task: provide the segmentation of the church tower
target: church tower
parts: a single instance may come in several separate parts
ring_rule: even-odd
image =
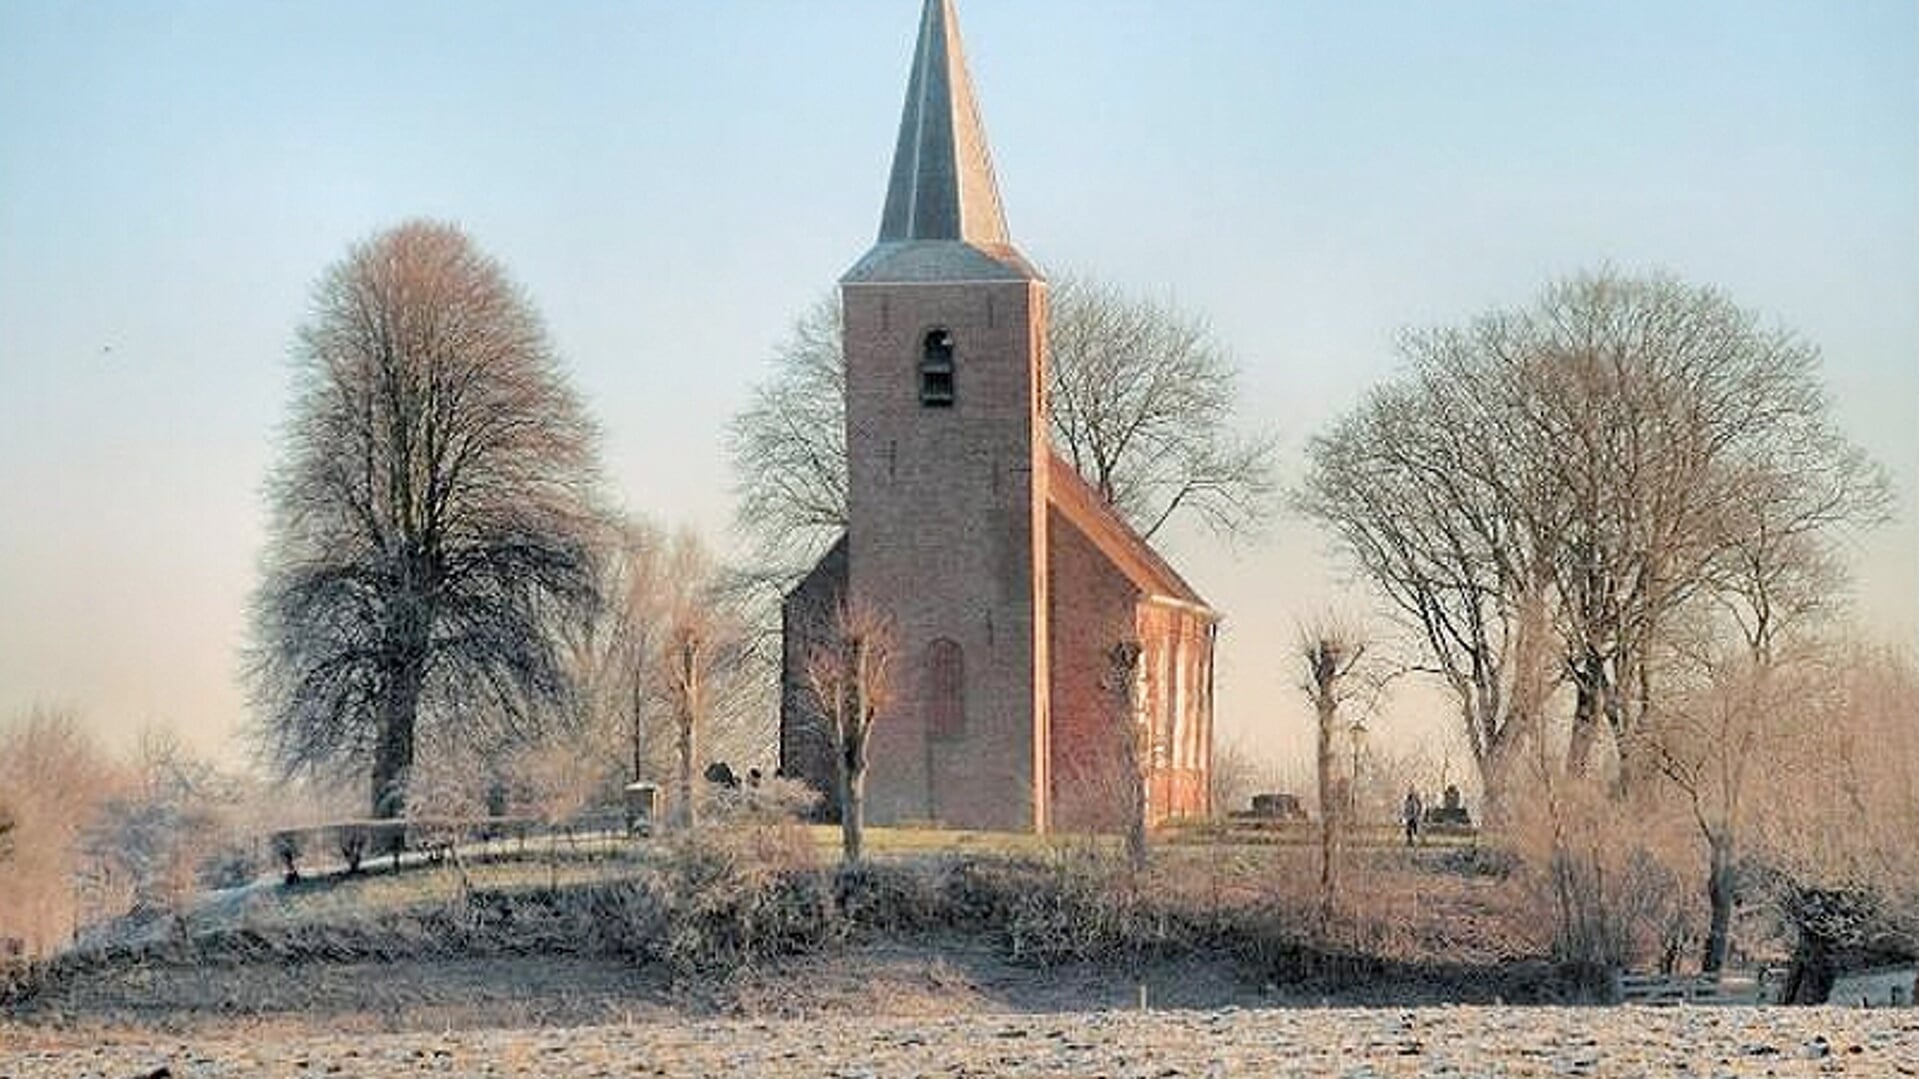
[[[925,0],[877,243],[841,280],[844,327],[848,484],[847,587],[854,598],[885,611],[895,624],[894,706],[880,718],[871,749],[868,802],[872,822],[933,821],[974,828],[1041,830],[1048,820],[1049,701],[1047,546],[1049,455],[1044,414],[1046,289],[1044,281],[1011,245],[951,0]]]
[[[1048,297],[1045,283],[1010,242],[950,0],[925,0],[877,242],[842,278],[848,521],[846,533],[787,594],[783,604],[780,771],[825,793],[834,789],[837,765],[829,729],[806,673],[809,658],[830,641],[831,614],[847,596],[888,616],[895,630],[889,702],[871,736],[865,812],[874,825],[927,822],[958,828],[1022,831],[1117,828],[1134,804],[1117,796],[1144,781],[1151,821],[1203,816],[1210,802],[1213,648],[1220,616],[1050,447],[1045,397]],[[1118,685],[1115,662],[1130,654],[1131,684]]]

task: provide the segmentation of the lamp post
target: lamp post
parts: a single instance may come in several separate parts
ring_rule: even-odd
[[[1352,753],[1349,790],[1349,810],[1350,818],[1356,826],[1359,822],[1361,767],[1364,746],[1369,731],[1362,720],[1355,720],[1349,730]]]

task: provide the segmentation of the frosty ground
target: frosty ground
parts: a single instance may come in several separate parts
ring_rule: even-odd
[[[0,1077],[152,1075],[161,1068],[178,1077],[436,1074],[542,1076],[982,1076],[1021,1075],[1142,1077],[1211,1076],[1778,1076],[1919,1074],[1919,1012],[1907,1010],[1436,1007],[1405,1010],[1320,1008],[1078,1012],[869,1017],[845,1014],[797,1019],[637,1020],[616,1025],[392,1034],[328,1033],[258,1023],[186,1038],[99,1029],[0,1028]]]

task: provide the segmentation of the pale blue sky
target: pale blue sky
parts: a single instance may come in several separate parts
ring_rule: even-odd
[[[352,242],[411,215],[453,219],[508,265],[539,306],[605,433],[608,473],[628,506],[721,535],[731,509],[721,431],[795,312],[824,292],[874,235],[917,13],[917,0],[681,0],[611,4],[6,3],[0,5],[0,718],[40,701],[70,702],[108,730],[168,720],[215,744],[244,716],[235,659],[262,534],[260,485],[287,402],[286,348],[314,278]],[[1272,0],[961,0],[964,31],[1015,239],[1038,262],[1078,268],[1206,313],[1245,367],[1245,410],[1284,435],[1290,475],[1303,438],[1392,369],[1392,332],[1528,299],[1550,278],[1605,261],[1713,283],[1822,344],[1841,420],[1898,478],[1901,521],[1860,545],[1861,616],[1879,635],[1919,643],[1919,4],[1282,3]],[[1174,557],[1231,620],[1222,662],[1221,725],[1230,733],[1298,726],[1287,660],[1294,625],[1341,592],[1313,533],[1290,525],[1265,544],[1226,551],[1198,536],[1174,536]]]

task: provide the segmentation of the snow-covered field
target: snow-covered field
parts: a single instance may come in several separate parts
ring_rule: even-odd
[[[986,1015],[928,1018],[664,1021],[593,1027],[355,1036],[296,1033],[256,1025],[181,1041],[152,1033],[92,1034],[0,1026],[0,1077],[170,1075],[174,1077],[447,1075],[819,1077],[962,1076],[1340,1076],[1919,1076],[1919,1010],[1439,1007],[1419,1009],[1302,1009]]]

